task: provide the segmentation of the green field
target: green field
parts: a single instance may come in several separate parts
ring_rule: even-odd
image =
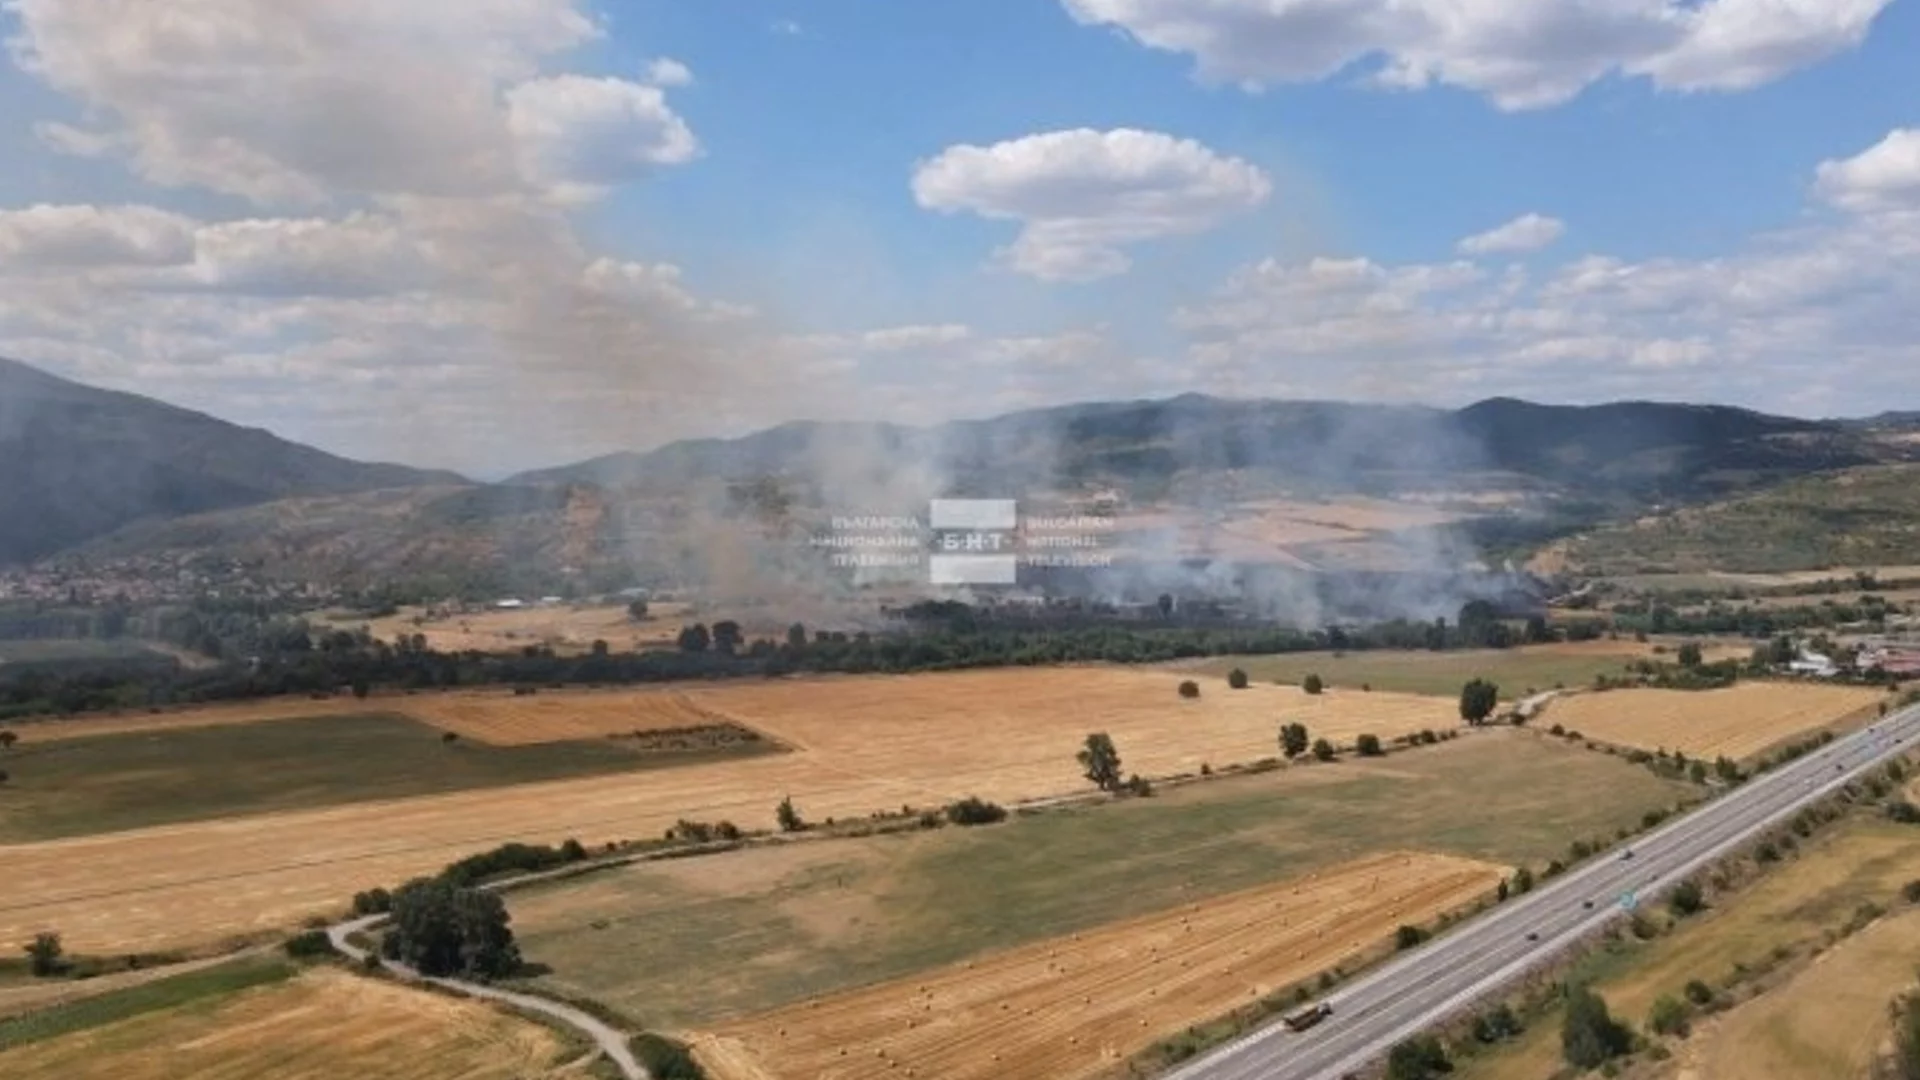
[[[1253,681],[1297,684],[1309,674],[1318,674],[1331,687],[1370,686],[1376,690],[1457,697],[1464,683],[1474,678],[1488,678],[1498,685],[1504,700],[1516,700],[1531,691],[1591,685],[1597,674],[1621,675],[1629,657],[1551,648],[1430,652],[1426,651],[1387,650],[1338,653],[1321,652],[1209,659],[1190,670],[1222,678],[1235,667],[1245,670]]]
[[[148,1013],[226,997],[251,987],[282,981],[298,973],[295,965],[271,955],[250,957],[108,993],[18,1017],[0,1020],[0,1052]]]
[[[439,730],[395,715],[325,717],[105,735],[39,743],[28,736],[0,759],[10,778],[0,789],[0,842],[22,842],[270,811],[297,809],[706,762],[765,751],[753,749],[664,754],[639,753],[626,740],[598,740],[501,747],[464,740],[447,746]]]
[[[1276,880],[1382,849],[1427,849],[1537,865],[1563,852],[1570,839],[1608,836],[1654,807],[1670,807],[1692,791],[1619,760],[1506,731],[1494,731],[1394,756],[1372,766],[1350,763],[1212,781],[1174,789],[1148,800],[1048,811],[996,827],[792,845],[639,866],[509,895],[517,935],[529,960],[553,969],[536,985],[601,1001],[654,1026],[674,1027],[750,1013],[815,994],[906,974],[992,949],[1071,932]]]
[[[1776,949],[1803,951],[1846,922],[1861,903],[1870,901],[1884,908],[1898,908],[1901,884],[1920,876],[1920,829],[1877,821],[1852,821],[1805,845],[1799,858],[1779,866],[1756,884],[1729,897],[1705,913],[1682,922],[1674,933],[1592,958],[1582,968],[1617,1016],[1643,1031],[1651,1004],[1661,995],[1680,995],[1689,980],[1699,979],[1718,989],[1734,974],[1737,965],[1755,969],[1769,962]],[[1560,1066],[1558,1012],[1538,1018],[1523,1037],[1500,1050],[1471,1060],[1453,1075],[1459,1080],[1550,1080]],[[1663,908],[1653,914],[1666,919]]]

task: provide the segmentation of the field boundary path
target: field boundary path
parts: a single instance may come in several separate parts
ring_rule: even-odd
[[[467,996],[493,1001],[540,1014],[562,1022],[586,1035],[621,1071],[628,1080],[652,1080],[633,1055],[627,1035],[580,1009],[549,999],[450,978],[427,976],[404,964],[379,956],[381,967],[406,981],[431,985]],[[377,914],[330,925],[325,932],[334,948],[356,962],[363,962],[372,953],[351,943],[350,936],[370,929],[388,919],[387,915]]]

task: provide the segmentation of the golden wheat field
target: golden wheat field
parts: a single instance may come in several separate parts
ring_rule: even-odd
[[[270,1076],[277,1080],[434,1080],[455,1076],[468,1080],[514,1080],[545,1075],[560,1062],[567,1047],[548,1029],[466,1000],[425,993],[337,971],[318,969],[285,983],[248,990],[208,1007],[198,1004],[149,1013],[0,1052],[0,1074],[12,1080],[253,1080]]]
[[[571,836],[588,845],[656,836],[683,817],[772,828],[774,805],[788,795],[808,819],[863,817],[907,804],[928,808],[971,794],[1006,803],[1090,790],[1073,757],[1089,732],[1110,733],[1128,770],[1155,777],[1275,756],[1278,723],[1298,719],[1315,736],[1346,744],[1365,731],[1385,739],[1424,728],[1458,725],[1454,702],[1436,697],[1338,690],[1314,697],[1293,687],[1259,686],[1232,692],[1222,680],[1205,680],[1201,698],[1178,697],[1179,673],[1121,668],[1058,668],[744,682],[683,691],[654,690],[537,695],[538,707],[508,693],[450,695],[477,725],[490,709],[668,709],[667,726],[681,724],[685,707],[765,731],[797,751],[771,757],[226,819],[0,847],[0,940],[22,939],[54,927],[80,952],[121,952],[268,932],[335,909],[355,891],[398,881],[507,840],[555,842]],[[441,697],[394,698],[393,710],[410,712]]]
[[[1308,876],[993,955],[904,979],[794,1005],[699,1033],[693,1038],[697,1056],[716,1080],[868,1080],[912,1076],[953,1080],[998,1080],[1009,1075],[1084,1078],[1112,1068],[1168,1032],[1212,1019],[1381,946],[1400,924],[1419,924],[1490,894],[1504,870],[1484,862],[1424,854],[1389,853],[1335,866]]]
[[[1868,688],[1773,682],[1746,682],[1727,689],[1704,691],[1637,689],[1571,695],[1550,703],[1536,725],[1554,724],[1603,742],[1654,750],[1677,750],[1693,758],[1745,758],[1791,738],[1873,711],[1886,695]]]

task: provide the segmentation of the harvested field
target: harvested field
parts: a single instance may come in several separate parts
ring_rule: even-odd
[[[1886,1005],[1911,987],[1915,976],[1914,957],[1920,950],[1920,913],[1909,911],[1886,918],[1842,942],[1784,984],[1736,1008],[1711,1025],[1689,1045],[1680,1074],[1690,1080],[1745,1080],[1763,1076],[1771,1080],[1818,1080],[1869,1076],[1880,1046],[1890,1033]]]
[[[1016,1066],[1021,1075],[1073,1078],[1096,1074],[1150,1045],[1164,1034],[1213,1017],[1338,965],[1386,941],[1400,923],[1419,924],[1490,893],[1504,871],[1495,865],[1454,858],[1394,853],[1328,869],[1305,880],[1275,885],[1032,946],[724,1025],[695,1037],[696,1054],[717,1080],[842,1080],[919,1075],[954,1080],[998,1080]]]
[[[275,1080],[436,1080],[456,1076],[469,1080],[513,1080],[546,1074],[569,1050],[550,1030],[469,1001],[424,993],[330,969],[315,969],[291,981],[245,991],[222,1000],[150,1012],[0,1052],[0,1073],[12,1080],[174,1080],[250,1080],[271,1075]]]
[[[402,716],[344,715],[223,727],[190,727],[160,734],[135,732],[55,741],[24,740],[6,755],[9,780],[0,797],[0,841],[46,840],[149,826],[674,767],[738,759],[774,751],[768,739],[721,741],[730,731],[710,728],[647,739],[622,738],[496,746],[470,740],[444,744],[441,732]]]
[[[1774,682],[1745,682],[1726,689],[1703,691],[1637,689],[1573,695],[1555,700],[1547,706],[1536,724],[1557,725],[1603,742],[1652,750],[1677,750],[1691,757],[1743,759],[1794,737],[1872,713],[1887,695],[1869,688]]]
[[[671,690],[556,692],[516,695],[510,689],[416,697],[397,704],[404,713],[423,722],[497,747],[592,739],[613,735],[660,730],[706,727],[730,722],[696,705],[687,693]]]
[[[389,642],[401,636],[423,635],[429,647],[439,651],[517,652],[529,645],[544,645],[563,655],[587,654],[595,640],[604,640],[616,651],[672,644],[685,622],[694,621],[686,604],[653,603],[646,620],[633,622],[624,606],[530,606],[518,609],[496,609],[443,615],[406,607],[395,614],[363,623],[375,638]]]
[[[1177,697],[1177,673],[1120,668],[1071,668],[743,682],[684,692],[700,711],[769,733],[800,752],[721,763],[246,817],[1,848],[0,941],[57,924],[77,949],[104,952],[277,928],[333,906],[357,889],[386,885],[508,839],[556,842],[571,835],[592,846],[610,840],[655,837],[683,816],[770,828],[778,795],[790,794],[808,819],[862,817],[906,804],[934,806],[969,795],[1007,802],[1089,790],[1073,758],[1087,732],[1111,733],[1130,771],[1159,776],[1275,755],[1278,720],[1298,717],[1316,736],[1346,743],[1363,731],[1386,738],[1424,728],[1458,725],[1453,701],[1383,693],[1333,692],[1315,698],[1288,687],[1210,688],[1196,701]],[[672,703],[672,694],[650,690],[537,695],[545,701]],[[179,922],[181,911],[193,911],[196,925]],[[514,708],[508,693],[488,699]]]
[[[538,989],[602,1002],[657,1028],[695,1029],[1006,950],[1289,879],[1385,851],[1414,849],[1502,864],[1541,863],[1564,854],[1569,838],[1605,837],[1694,792],[1638,766],[1510,729],[1495,729],[1418,751],[1166,788],[1152,799],[1052,809],[991,828],[932,830],[814,844],[772,845],[714,857],[645,863],[510,893],[508,902],[525,956],[552,970],[535,984]]]
[[[1777,950],[1807,949],[1846,922],[1864,901],[1891,908],[1903,883],[1914,878],[1920,862],[1920,829],[1881,821],[1861,820],[1840,825],[1802,846],[1800,854],[1748,888],[1713,903],[1705,913],[1685,921],[1672,933],[1595,960],[1584,968],[1617,1017],[1642,1026],[1654,1001],[1662,995],[1680,996],[1687,982],[1696,978],[1719,988],[1742,967],[1757,969],[1771,962]],[[1536,1080],[1551,1075],[1560,1063],[1558,1012],[1537,1019],[1517,1042],[1477,1058],[1458,1072],[1458,1080]],[[1873,1020],[1884,1023],[1887,994],[1872,1010]],[[1764,1071],[1745,1076],[1773,1076]]]

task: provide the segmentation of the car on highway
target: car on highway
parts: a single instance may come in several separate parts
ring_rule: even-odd
[[[1633,858],[1633,852],[1630,848],[1622,852],[1620,856],[1620,861],[1627,861]]]
[[[1282,1022],[1291,1031],[1302,1031],[1319,1023],[1332,1013],[1331,1005],[1324,1002],[1285,1017]]]
[[[1539,939],[1539,934],[1536,932],[1528,932],[1526,935],[1526,940],[1533,942],[1537,942]]]

